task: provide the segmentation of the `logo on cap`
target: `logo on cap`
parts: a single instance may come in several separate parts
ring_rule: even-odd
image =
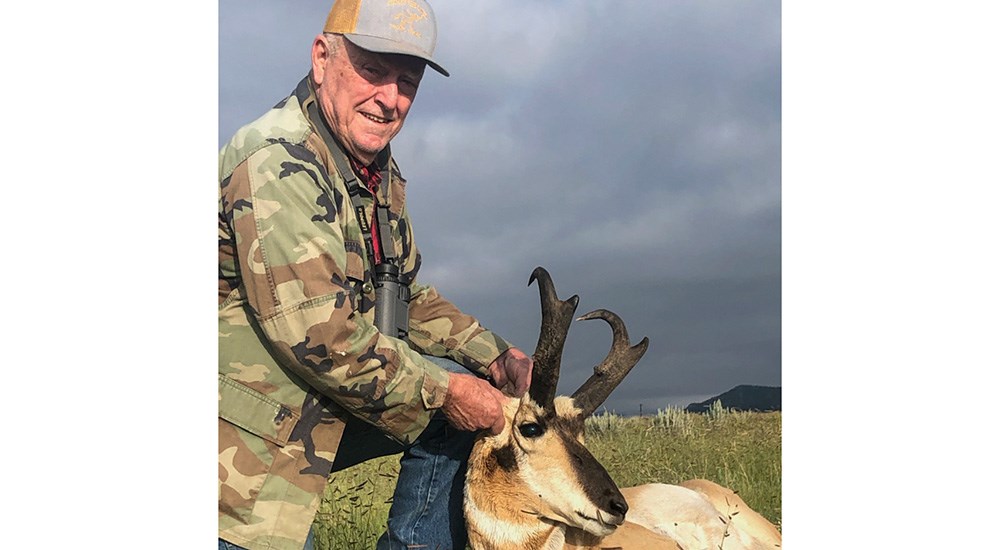
[[[403,10],[393,15],[393,19],[400,23],[391,25],[394,29],[403,32],[407,32],[412,35],[418,37],[422,37],[421,33],[414,28],[414,23],[427,18],[428,14],[421,6],[412,0],[389,0],[387,5],[394,6],[404,6]],[[411,9],[404,9],[407,7]]]

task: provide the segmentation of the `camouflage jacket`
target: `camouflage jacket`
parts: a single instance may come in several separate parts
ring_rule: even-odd
[[[332,155],[343,154],[336,143],[328,143],[309,110],[316,102],[309,75],[291,95],[253,123],[242,128],[220,152],[219,195],[219,531],[222,538],[251,549],[301,549],[317,509],[349,413],[370,423],[397,441],[410,444],[426,426],[433,412],[442,405],[448,383],[447,373],[419,353],[449,357],[479,373],[510,345],[440,296],[434,288],[415,283],[420,261],[405,204],[405,182],[391,158],[389,181],[383,181],[377,197],[380,204],[388,204],[392,245],[401,265],[401,279],[411,286],[409,342],[385,336],[374,327],[373,289],[362,230]],[[371,219],[372,197],[362,190]]]

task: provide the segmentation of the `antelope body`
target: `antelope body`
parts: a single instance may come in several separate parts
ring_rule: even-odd
[[[702,549],[757,550],[780,548],[782,536],[772,524],[748,507],[737,494],[708,480],[691,480],[678,485],[655,484],[619,489],[608,473],[584,445],[584,420],[597,409],[647,350],[648,338],[631,347],[623,322],[615,314],[605,310],[593,311],[579,319],[603,319],[613,327],[612,350],[591,376],[571,397],[555,396],[562,350],[579,299],[576,295],[565,301],[559,300],[547,271],[536,267],[528,284],[538,279],[542,305],[542,328],[535,354],[531,388],[521,399],[509,398],[504,406],[505,428],[498,436],[481,435],[471,453],[466,479],[464,506],[470,545],[477,550],[636,549],[698,550]]]

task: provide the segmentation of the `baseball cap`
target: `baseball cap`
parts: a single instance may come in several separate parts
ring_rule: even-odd
[[[435,70],[445,76],[449,76],[448,72],[431,57],[436,44],[436,21],[430,5],[425,0],[336,0],[326,21],[323,31],[341,34],[356,46],[372,52],[410,55],[422,59]]]

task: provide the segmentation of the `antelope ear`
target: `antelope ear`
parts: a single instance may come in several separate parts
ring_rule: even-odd
[[[554,411],[557,416],[568,419],[579,417],[581,420],[590,414],[586,411],[582,409],[576,398],[568,396],[557,396],[554,400],[553,404]]]
[[[545,407],[537,402],[527,393],[521,397],[516,410],[512,418],[512,422],[520,422],[526,417],[537,418],[544,415]]]

